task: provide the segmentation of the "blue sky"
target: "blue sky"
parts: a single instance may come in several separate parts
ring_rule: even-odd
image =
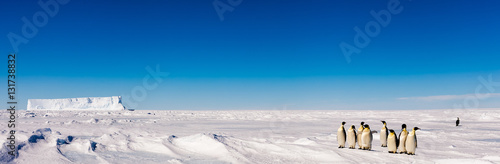
[[[375,20],[369,12],[387,10],[391,1],[328,1],[244,0],[231,11],[225,11],[222,22],[211,1],[171,0],[124,1],[72,0],[65,4],[59,4],[58,11],[53,17],[48,16],[47,23],[37,29],[37,34],[18,46],[18,94],[21,107],[26,105],[26,100],[32,98],[59,98],[96,96],[131,95],[137,87],[143,87],[143,79],[150,74],[145,68],[159,66],[161,71],[170,73],[154,89],[147,90],[142,100],[131,100],[136,109],[183,109],[202,110],[225,109],[356,109],[448,109],[465,103],[480,108],[499,107],[500,86],[484,87],[479,92],[492,94],[471,100],[476,89],[483,84],[478,77],[500,82],[500,16],[500,1],[457,1],[405,0],[398,1],[402,11],[391,16],[391,20],[360,52],[349,56],[352,60],[348,63],[339,45],[342,41],[352,45],[356,34],[354,27],[364,28],[367,23]],[[0,15],[4,23],[0,28],[3,37],[0,41],[0,49],[6,55],[15,51],[8,36],[10,32],[23,37],[23,16],[33,23],[33,16],[43,10],[37,1],[21,0],[2,2],[0,8],[4,14]],[[225,0],[219,0],[225,4],[230,4]]]

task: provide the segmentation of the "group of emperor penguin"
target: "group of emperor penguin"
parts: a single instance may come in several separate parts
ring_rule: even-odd
[[[387,147],[389,153],[404,153],[410,155],[415,155],[415,151],[417,147],[417,142],[416,131],[421,128],[415,127],[409,133],[406,128],[406,124],[402,124],[402,129],[398,137],[393,129],[387,129],[387,124],[385,121],[381,121],[383,124],[380,134],[381,147]],[[377,133],[376,131],[372,131],[369,125],[361,121],[360,127],[356,130],[355,126],[351,125],[347,132],[347,135],[344,127],[345,123],[343,121],[337,132],[337,137],[339,148],[344,148],[347,140],[350,149],[355,149],[357,143],[359,149],[366,150],[371,150],[372,146],[373,137],[373,133]]]

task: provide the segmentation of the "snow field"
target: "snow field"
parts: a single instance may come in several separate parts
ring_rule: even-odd
[[[20,111],[18,132],[16,134],[17,142],[21,145],[18,158],[0,157],[0,163],[158,163],[397,163],[500,163],[500,109],[483,109],[481,110],[425,110],[393,111],[139,111]],[[346,121],[346,128],[352,124],[358,128],[359,122],[363,121],[370,125],[371,129],[379,131],[382,126],[381,120],[386,120],[389,129],[394,129],[398,134],[402,123],[406,123],[409,128],[417,126],[423,129],[417,131],[418,145],[415,156],[388,153],[386,148],[380,147],[379,133],[374,134],[372,151],[345,148],[339,150],[336,139],[336,131],[342,121]],[[8,132],[4,129],[0,135],[0,142],[4,142]],[[455,127],[454,123],[457,116],[461,118],[461,126]],[[1,112],[0,121],[4,121],[8,113]]]

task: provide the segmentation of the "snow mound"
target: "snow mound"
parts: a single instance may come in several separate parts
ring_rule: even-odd
[[[317,143],[315,141],[311,140],[308,138],[301,138],[293,142],[294,144],[303,145],[316,145]]]
[[[18,156],[12,159],[2,159],[0,163],[4,162],[27,163],[23,160],[30,159],[35,159],[39,161],[51,161],[51,163],[69,163],[72,161],[92,161],[91,155],[83,156],[78,154],[89,154],[90,150],[90,143],[84,144],[78,144],[83,141],[75,142],[76,138],[70,135],[66,136],[61,135],[61,133],[57,131],[54,132],[51,128],[42,128],[36,130],[32,132],[31,136],[26,140],[19,143],[18,148]],[[88,160],[82,160],[84,159],[90,159]]]
[[[27,110],[123,110],[127,109],[122,105],[121,96],[113,96],[111,97],[97,97],[77,98],[55,99],[29,99],[28,101]]]
[[[211,137],[208,136],[204,134],[196,134],[189,136],[183,137],[173,140],[173,144],[179,147],[192,152],[199,154],[201,154],[212,157],[223,157],[230,153],[229,152],[226,148],[225,145]]]

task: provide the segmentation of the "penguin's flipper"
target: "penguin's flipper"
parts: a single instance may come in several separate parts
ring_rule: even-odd
[[[357,133],[354,129],[353,131],[354,133],[355,143],[358,142],[357,137],[358,139],[357,134]]]
[[[346,136],[347,138],[346,132],[343,126],[342,129],[344,137],[343,138],[345,142],[346,140]]]
[[[415,148],[419,147],[418,146],[418,145],[417,142],[418,144],[417,140],[417,136],[415,134]]]

